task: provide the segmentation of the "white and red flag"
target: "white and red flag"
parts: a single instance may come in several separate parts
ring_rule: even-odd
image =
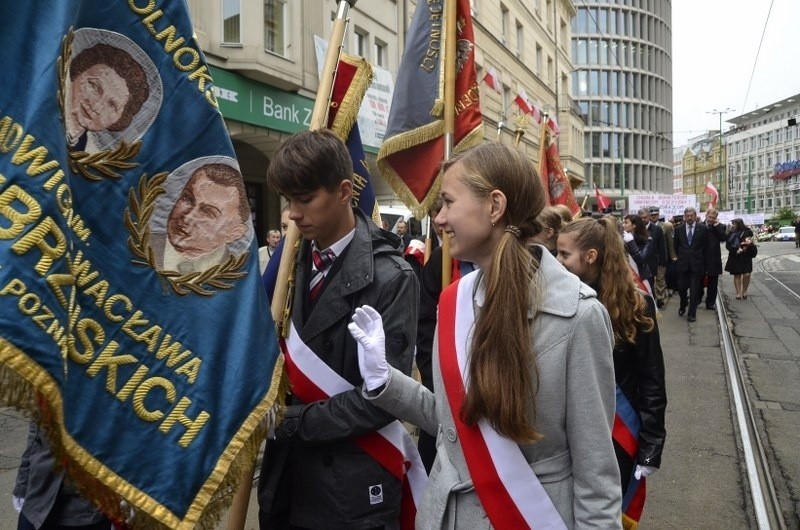
[[[708,182],[705,187],[704,192],[711,195],[713,197],[710,203],[713,207],[718,203],[719,197],[719,193],[717,189],[712,182]]]
[[[496,71],[494,67],[490,67],[483,78],[483,82],[496,91],[501,93],[501,84],[499,76]]]
[[[524,114],[532,114],[535,108],[530,102],[524,89],[525,88],[521,88],[514,101],[520,109]]]
[[[611,199],[602,193],[595,183],[596,200],[598,211],[602,212],[607,209],[611,207]]]

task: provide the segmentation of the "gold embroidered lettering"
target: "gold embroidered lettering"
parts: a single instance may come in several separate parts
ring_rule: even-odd
[[[68,353],[70,359],[76,363],[81,365],[89,363],[93,358],[95,354],[95,345],[100,346],[105,340],[105,332],[103,328],[97,321],[88,318],[84,318],[77,322],[75,329],[75,333],[78,343],[84,347],[81,351],[75,341],[71,341]]]
[[[132,309],[132,303],[127,296],[119,294],[111,295],[104,305],[104,313],[107,319],[112,322],[120,322],[124,320],[124,317],[118,314],[113,311],[114,305],[119,302],[123,304],[124,309],[129,313]]]
[[[54,261],[64,256],[67,249],[67,244],[66,239],[63,233],[52,218],[48,216],[10,247],[19,255],[26,253],[35,247],[39,249],[42,255],[34,268],[39,275],[45,276],[51,267]]]
[[[176,405],[159,427],[159,429],[165,434],[169,432],[176,422],[184,426],[186,431],[179,440],[179,445],[185,448],[193,441],[210,417],[209,413],[205,411],[200,411],[195,419],[193,419],[185,414],[192,401],[186,397],[182,397],[178,404]]]
[[[103,368],[107,368],[106,382],[105,387],[108,392],[116,394],[117,367],[137,363],[137,359],[131,354],[114,355],[119,347],[117,342],[111,341],[87,369],[87,375],[94,377],[98,375]]]
[[[0,152],[7,153],[16,148],[24,134],[24,129],[20,124],[12,121],[10,117],[4,116],[0,121]]]
[[[1,225],[7,225],[7,223],[0,223],[0,240],[14,239],[22,233],[26,226],[36,221],[42,213],[41,207],[35,199],[20,187],[16,185],[12,185],[0,194],[0,216],[10,221],[11,225],[5,228]],[[26,207],[26,212],[21,212],[11,206],[16,202]]]
[[[185,375],[189,383],[194,384],[199,374],[200,369],[202,364],[202,360],[196,357],[194,357],[179,367],[175,370],[175,374],[180,375]]]
[[[21,165],[26,162],[30,162],[29,166],[26,171],[27,176],[35,176],[45,172],[59,167],[58,161],[52,160],[44,162],[45,158],[48,156],[49,152],[45,147],[39,146],[32,150],[28,150],[36,139],[30,135],[26,135],[20,146],[12,157],[12,163],[16,165]]]
[[[133,401],[134,410],[139,418],[145,421],[150,422],[158,421],[164,416],[164,412],[159,410],[150,411],[145,407],[144,402],[147,395],[153,388],[160,387],[165,390],[165,397],[170,403],[174,403],[176,396],[176,391],[174,385],[168,380],[162,377],[151,377],[138,386],[134,394]]]

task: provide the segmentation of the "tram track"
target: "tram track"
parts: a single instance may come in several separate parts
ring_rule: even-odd
[[[764,446],[761,439],[753,410],[752,402],[744,382],[744,377],[738,349],[731,330],[731,320],[728,315],[727,310],[718,294],[717,306],[719,309],[717,313],[719,322],[725,368],[735,409],[735,416],[743,450],[751,500],[755,512],[757,528],[761,530],[783,530],[787,529],[773,480]],[[800,301],[800,295],[764,268],[764,261],[772,258],[766,258],[758,261],[758,272],[770,278]]]

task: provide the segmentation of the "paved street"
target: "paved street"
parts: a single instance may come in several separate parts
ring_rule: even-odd
[[[676,294],[660,314],[659,323],[667,368],[668,397],[667,424],[668,438],[662,468],[648,482],[648,498],[641,527],[657,529],[747,529],[756,527],[748,490],[741,450],[732,416],[732,405],[720,347],[720,338],[716,315],[701,304],[696,322],[691,324],[677,315],[678,299]],[[800,254],[789,243],[765,243],[760,245],[759,260],[765,270],[776,276],[777,281],[755,270],[747,300],[735,300],[732,279],[728,274],[721,276],[721,293],[732,321],[734,335],[741,351],[748,392],[753,398],[761,436],[764,443],[788,527],[799,528],[800,454],[797,450],[797,436],[800,426],[800,301],[786,292],[777,280],[800,291]],[[10,495],[26,432],[25,422],[13,411],[0,408],[0,530],[14,530],[15,524]],[[256,529],[255,498],[253,494],[246,529]],[[219,529],[226,528],[224,517]]]

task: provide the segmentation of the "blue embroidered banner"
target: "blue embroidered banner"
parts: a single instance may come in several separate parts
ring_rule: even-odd
[[[0,401],[39,412],[69,470],[85,493],[113,518],[120,518],[119,500],[125,499],[136,511],[136,527],[188,528],[208,523],[225,505],[226,493],[246,460],[256,457],[261,420],[274,400],[278,349],[260,276],[250,210],[236,158],[215,98],[207,63],[195,40],[184,0],[162,0],[115,2],[98,1],[1,3],[0,8],[0,66],[5,73],[0,89]]]

